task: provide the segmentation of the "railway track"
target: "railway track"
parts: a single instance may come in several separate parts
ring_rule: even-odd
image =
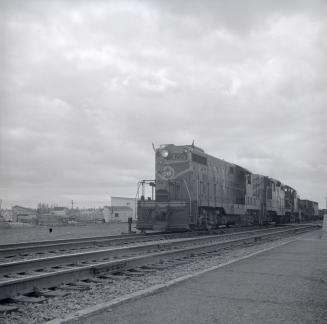
[[[112,246],[132,244],[171,239],[178,237],[191,237],[204,235],[208,235],[208,231],[198,231],[196,232],[172,233],[154,233],[145,235],[141,234],[131,235],[129,234],[113,236],[89,237],[49,241],[27,242],[16,243],[12,244],[0,245],[0,263],[22,259],[42,257],[46,255],[50,255],[68,253],[75,253],[78,251],[92,250]],[[212,234],[231,234],[243,231],[245,230],[241,228],[231,228],[227,229],[219,229],[209,232]],[[258,230],[257,226],[249,229],[250,230]]]
[[[21,255],[31,253],[53,252],[60,251],[66,251],[72,249],[80,249],[110,245],[122,244],[130,242],[143,241],[152,240],[151,236],[146,236],[139,234],[133,235],[125,234],[127,235],[107,236],[93,237],[89,237],[69,239],[43,241],[31,242],[24,242],[2,245],[0,245],[0,255],[2,258],[6,257],[8,258],[13,257],[16,255]]]
[[[113,273],[131,271],[146,271],[145,266],[159,264],[167,260],[179,258],[184,262],[183,258],[194,258],[197,254],[215,253],[223,248],[245,244],[252,244],[257,241],[268,240],[278,237],[306,232],[318,228],[315,224],[306,226],[295,226],[247,231],[222,235],[210,235],[194,237],[175,238],[157,241],[150,241],[124,246],[113,246],[92,251],[88,251],[50,256],[4,263],[0,263],[0,299],[13,298],[19,294],[26,294],[36,291],[40,294],[49,294],[49,290],[44,289],[59,287],[63,284],[79,283],[83,280],[92,280],[96,275],[109,276]]]

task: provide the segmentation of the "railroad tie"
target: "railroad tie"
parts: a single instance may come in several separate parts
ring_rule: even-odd
[[[74,290],[83,291],[91,289],[89,285],[85,286],[86,285],[80,285],[79,283],[77,284],[65,284],[60,286],[59,288],[65,290]]]
[[[23,295],[19,295],[19,296],[12,297],[11,300],[15,302],[30,303],[38,303],[43,302],[46,298],[44,296],[36,297],[31,297]]]
[[[70,292],[58,290],[41,290],[40,293],[42,296],[49,297],[64,297],[70,294],[68,293]]]
[[[124,279],[127,277],[125,276],[118,275],[108,274],[102,274],[97,277],[99,278],[104,279],[108,279],[117,280]]]
[[[11,312],[16,311],[18,310],[18,306],[1,305],[0,305],[0,313],[9,313]]]

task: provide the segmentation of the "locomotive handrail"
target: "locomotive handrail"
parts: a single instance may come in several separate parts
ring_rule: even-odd
[[[190,204],[189,217],[191,220],[191,197],[189,189],[187,183],[185,179],[183,179],[184,183],[186,187],[187,192],[189,197]]]

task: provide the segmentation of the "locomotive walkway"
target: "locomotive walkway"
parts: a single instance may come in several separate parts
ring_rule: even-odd
[[[269,323],[327,323],[327,237],[322,238],[322,231],[316,231],[298,240],[222,267],[179,283],[157,293],[129,301],[108,309],[83,316],[69,323],[152,323],[248,323],[254,324]]]

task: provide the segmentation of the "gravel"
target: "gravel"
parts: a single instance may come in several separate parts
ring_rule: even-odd
[[[108,223],[80,225],[51,226],[53,230],[50,234],[49,231],[50,226],[36,226],[27,224],[21,225],[6,223],[5,225],[0,226],[0,244],[4,244],[24,242],[29,242],[45,240],[51,240],[64,239],[111,235],[118,235],[128,230],[128,223]]]
[[[11,323],[41,323],[56,318],[62,318],[81,309],[98,304],[106,302],[118,297],[158,284],[162,284],[174,279],[200,271],[261,250],[276,246],[284,242],[290,241],[303,234],[299,234],[291,237],[276,239],[273,241],[267,241],[259,243],[255,243],[231,248],[224,248],[215,254],[198,256],[190,260],[185,264],[172,264],[163,270],[156,270],[152,272],[148,272],[141,276],[122,276],[115,280],[105,279],[89,283],[89,290],[70,290],[70,294],[64,297],[56,297],[48,298],[44,301],[40,303],[20,303],[18,312],[5,313],[0,314],[0,322],[8,324]],[[18,305],[9,303],[8,305]]]

